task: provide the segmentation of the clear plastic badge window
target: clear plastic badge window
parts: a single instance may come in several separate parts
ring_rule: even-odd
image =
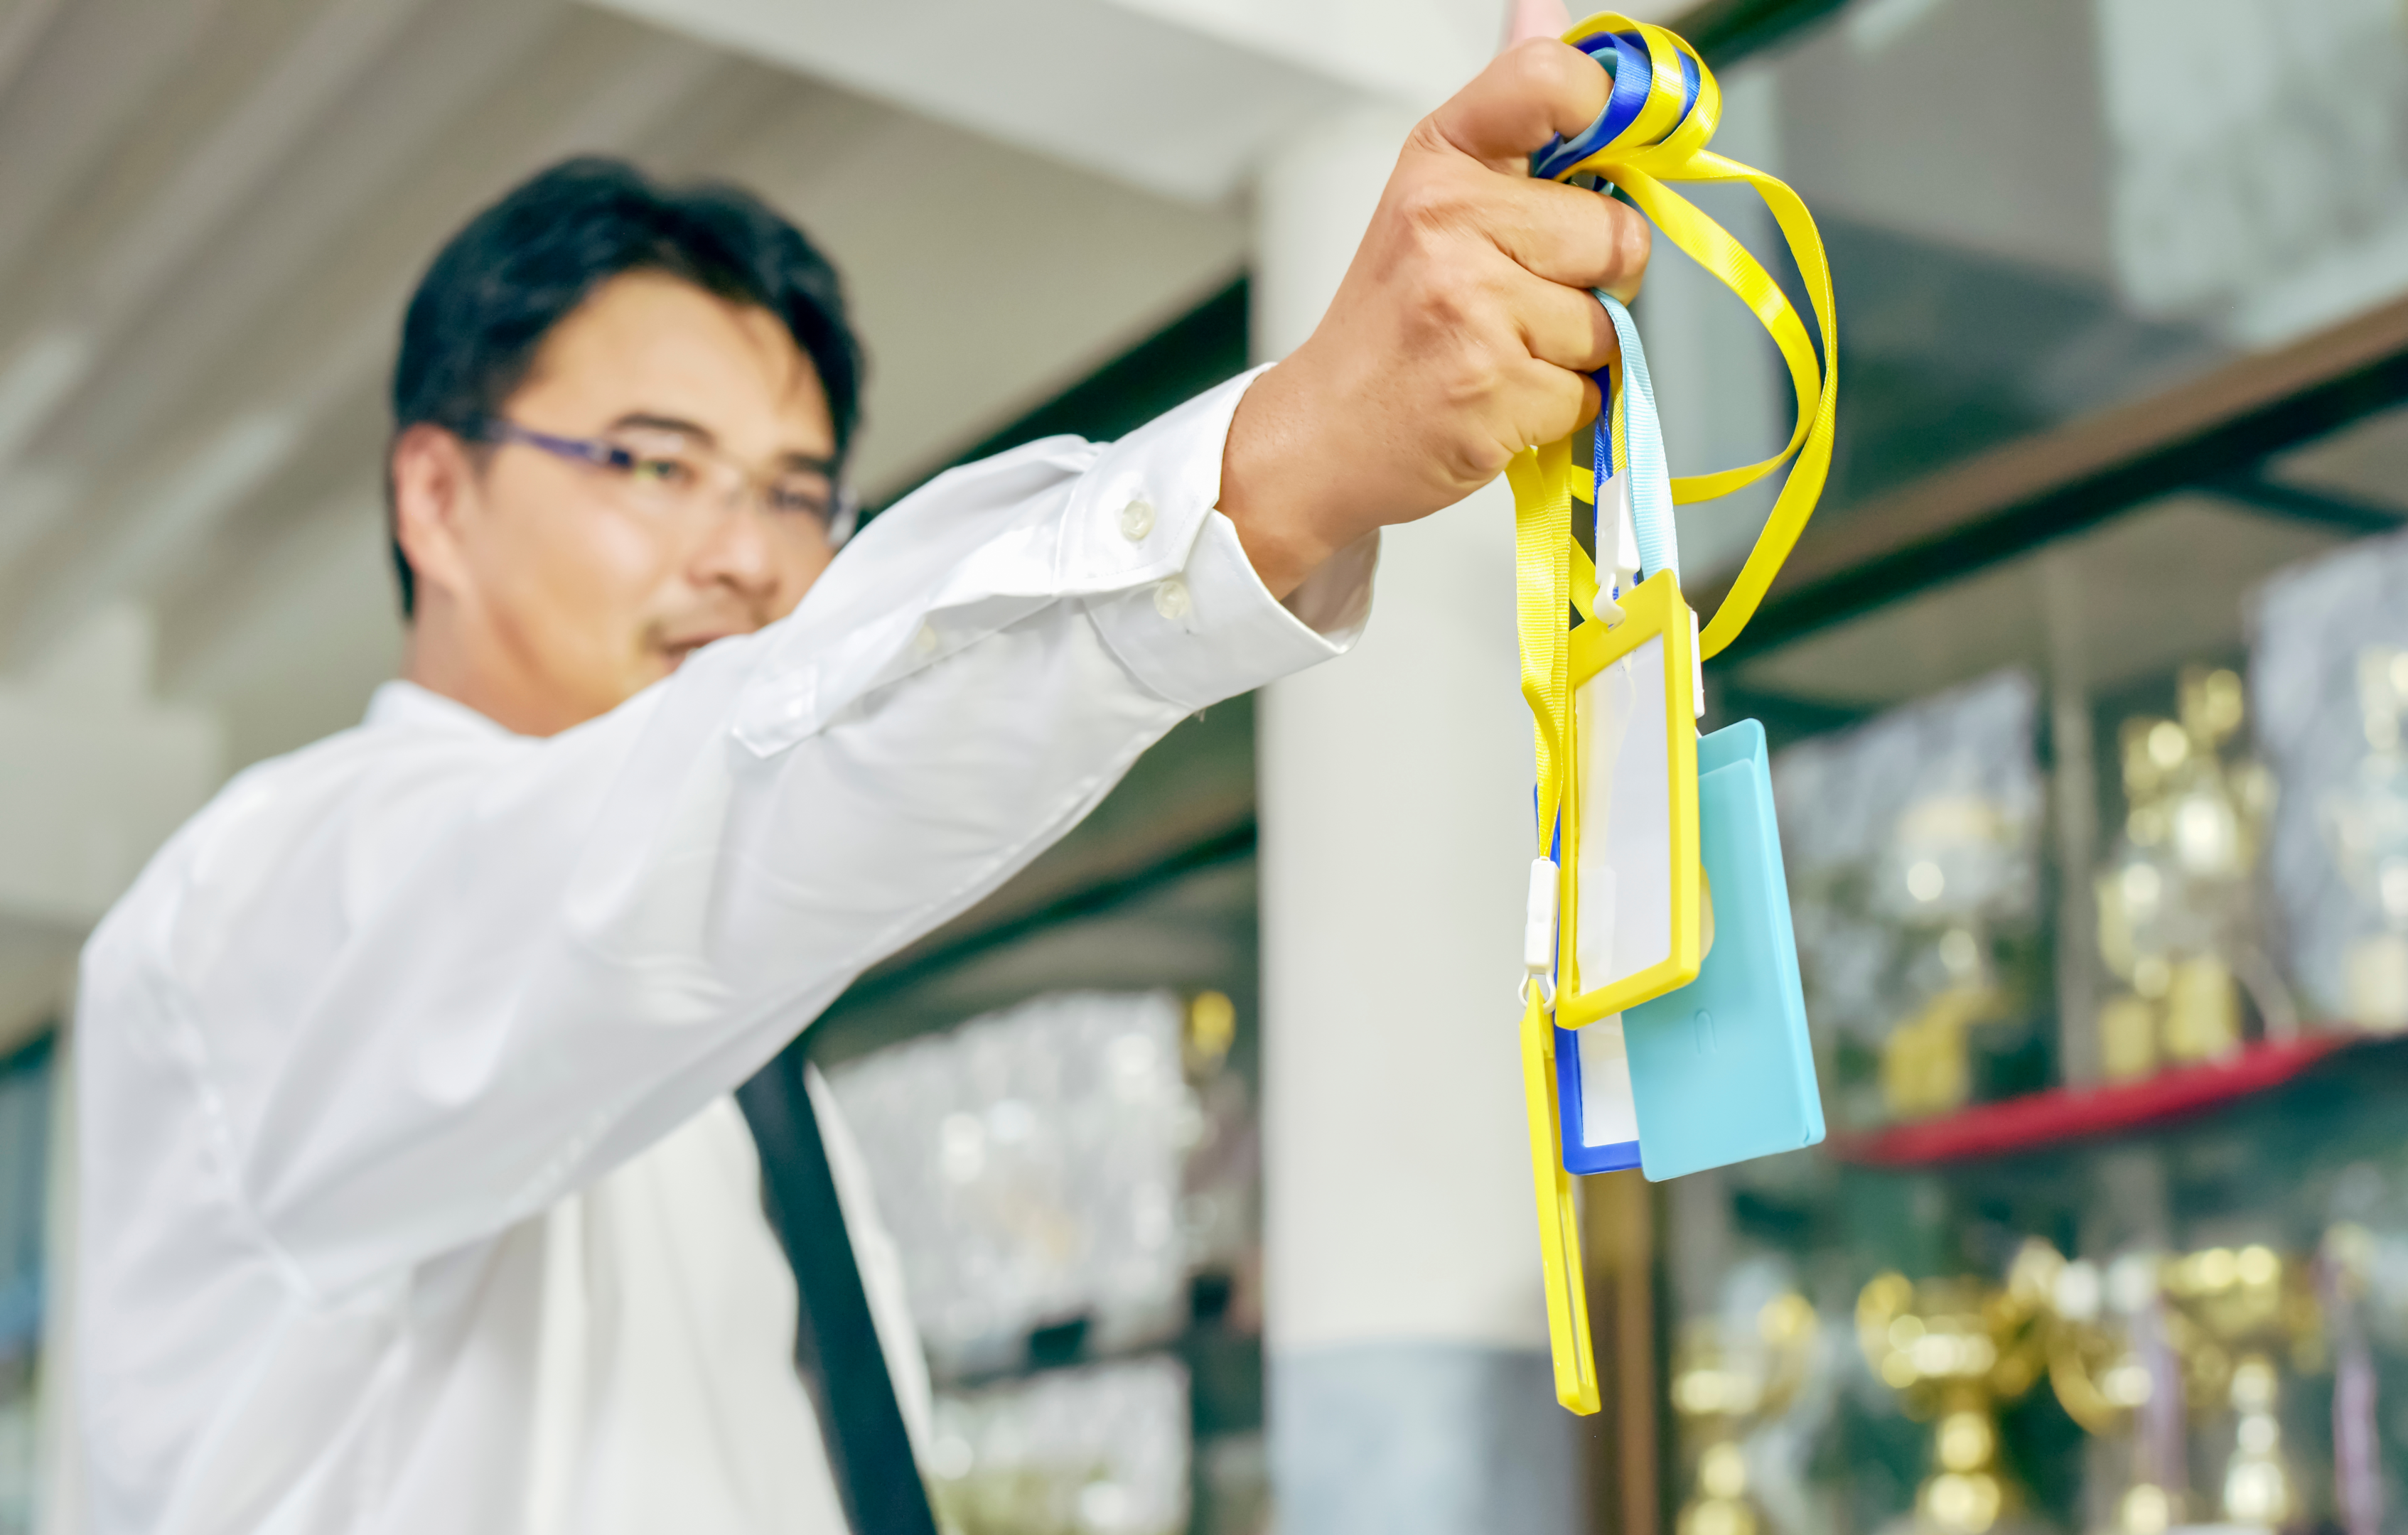
[[[1670,825],[1664,814],[1615,813],[1617,807],[1666,805],[1670,799],[1663,640],[1659,635],[1643,642],[1580,685],[1575,707],[1583,835],[1578,855],[1577,957],[1581,988],[1589,992],[1663,962],[1670,954]]]

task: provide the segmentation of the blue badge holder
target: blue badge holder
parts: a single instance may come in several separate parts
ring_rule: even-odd
[[[1642,1158],[1624,1034],[1624,1014],[1616,1014],[1578,1028],[1556,1028],[1555,1042],[1564,1166],[1569,1172],[1584,1175],[1641,1167]]]

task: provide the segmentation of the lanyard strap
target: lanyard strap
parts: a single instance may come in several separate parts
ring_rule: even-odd
[[[1612,431],[1596,433],[1597,457],[1595,465],[1600,540],[1603,537],[1603,504],[1608,481],[1619,462],[1634,525],[1638,572],[1642,580],[1667,568],[1680,579],[1677,535],[1672,509],[1676,496],[1669,472],[1650,374],[1640,335],[1626,306],[1601,290],[1595,294],[1612,321],[1621,349],[1618,384],[1609,395]]]
[[[1809,519],[1827,478],[1836,416],[1836,334],[1828,259],[1804,204],[1780,180],[1705,149],[1719,120],[1719,87],[1695,49],[1669,31],[1609,12],[1590,17],[1564,36],[1605,68],[1614,86],[1599,118],[1569,140],[1559,136],[1532,157],[1532,174],[1556,179],[1609,177],[1672,242],[1719,278],[1757,315],[1788,366],[1799,409],[1793,434],[1782,451],[1755,465],[1677,480],[1670,476],[1642,347],[1627,308],[1609,294],[1598,294],[1615,325],[1624,359],[1599,380],[1611,430],[1598,431],[1590,501],[1598,507],[1598,547],[1605,545],[1609,471],[1618,464],[1630,506],[1641,575],[1679,567],[1671,506],[1713,498],[1752,483],[1795,459],[1779,495],[1727,597],[1699,636],[1699,659],[1720,653],[1743,627]],[[1537,853],[1555,855],[1568,720],[1568,624],[1596,613],[1600,572],[1571,533],[1575,470],[1569,439],[1524,451],[1507,466],[1516,505],[1516,556],[1522,688],[1534,720]],[[1668,180],[1741,181],[1754,188],[1770,208],[1810,291],[1821,340],[1820,356],[1790,302],[1758,261],[1713,220],[1664,184]]]
[[[805,1035],[794,1041],[735,1093],[759,1150],[766,1209],[796,1275],[799,1304],[796,1363],[812,1393],[824,1450],[850,1524],[859,1535],[938,1535],[936,1519],[914,1457],[897,1393],[880,1341],[806,1078]]]
[[[1576,495],[1570,438],[1517,454],[1506,470],[1515,498],[1517,610],[1523,691],[1534,722],[1538,856],[1556,857],[1566,731],[1569,727],[1569,627],[1598,614],[1600,592],[1609,600],[1619,596],[1619,554],[1606,561],[1611,581],[1573,536],[1572,520]],[[1622,360],[1598,375],[1605,412],[1594,430],[1594,489],[1588,500],[1596,509],[1598,559],[1620,540],[1617,514],[1610,524],[1607,509],[1617,488],[1628,497],[1639,574],[1643,578],[1670,568],[1678,580],[1679,559],[1670,480],[1643,346],[1627,309],[1619,300],[1600,292],[1596,295],[1612,319],[1621,341]]]
[[[1798,423],[1782,452],[1754,466],[1675,481],[1669,475],[1643,347],[1626,308],[1599,292],[1620,342],[1621,360],[1598,378],[1603,407],[1594,430],[1588,497],[1597,517],[1593,558],[1573,535],[1576,470],[1570,438],[1524,451],[1506,468],[1515,500],[1517,611],[1523,692],[1534,716],[1536,847],[1525,941],[1521,1042],[1532,1168],[1557,1399],[1573,1413],[1597,1413],[1600,1400],[1583,1284],[1577,1201],[1563,1162],[1551,977],[1557,958],[1557,860],[1578,853],[1559,846],[1570,717],[1569,675],[1571,627],[1588,621],[1616,622],[1623,580],[1670,571],[1678,584],[1678,550],[1672,506],[1728,494],[1795,460],[1760,537],[1695,653],[1716,654],[1742,630],[1810,516],[1828,473],[1836,408],[1829,366],[1836,353],[1828,262],[1804,205],[1780,181],[1704,150],[1719,116],[1719,90],[1696,51],[1670,33],[1607,12],[1577,25],[1564,38],[1595,58],[1614,81],[1607,108],[1586,130],[1533,156],[1532,174],[1557,179],[1609,177],[1671,241],[1727,284],[1761,320],[1788,365],[1798,401]],[[1820,357],[1787,299],[1756,260],[1713,221],[1664,185],[1665,180],[1741,180],[1754,187],[1774,214],[1811,293],[1821,337]],[[1630,537],[1625,549],[1622,508],[1627,505]]]
[[[1588,128],[1568,139],[1559,137],[1533,156],[1531,174],[1557,180],[1598,177],[1617,186],[1663,235],[1733,291],[1763,324],[1787,365],[1798,413],[1791,438],[1778,452],[1754,465],[1669,481],[1672,500],[1680,505],[1713,499],[1754,483],[1787,463],[1792,466],[1767,522],[1723,605],[1701,633],[1700,656],[1716,655],[1740,634],[1802,531],[1827,481],[1836,418],[1836,329],[1828,263],[1812,218],[1796,193],[1773,177],[1705,149],[1719,121],[1720,89],[1694,48],[1671,33],[1609,11],[1581,22],[1563,39],[1593,57],[1614,81],[1607,108]],[[1785,294],[1756,259],[1715,221],[1665,184],[1669,181],[1741,182],[1756,190],[1774,217],[1807,288],[1816,321],[1821,354]],[[1634,333],[1620,322],[1616,323],[1627,349]]]

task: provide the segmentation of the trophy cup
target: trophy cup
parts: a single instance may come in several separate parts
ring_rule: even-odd
[[[2023,1397],[2042,1370],[2048,1299],[2062,1259],[2043,1242],[2033,1241],[2019,1254],[2003,1286],[1971,1277],[1913,1282],[1896,1271],[1877,1276],[1860,1293],[1856,1314],[1859,1342],[1877,1376],[1899,1395],[1910,1416],[1933,1421],[1932,1471],[1916,1490],[1916,1527],[1939,1535],[1985,1535],[2007,1509],[2009,1489],[1998,1470],[1997,1410]]]
[[[1694,1321],[1686,1327],[1673,1364],[1672,1404],[1684,1426],[1684,1438],[1696,1445],[1696,1488],[1677,1515],[1676,1535],[1756,1535],[1762,1524],[1750,1493],[1742,1442],[1750,1429],[1784,1413],[1806,1376],[1818,1331],[1813,1310],[1801,1295],[1784,1291],[1759,1308],[1754,1340],[1731,1337],[1733,1330],[1713,1318]]]
[[[2365,1027],[2386,1032],[2408,1028],[2408,753],[2402,753],[2402,718],[2408,714],[2408,650],[2372,646],[2359,654],[2358,672],[2359,707],[2367,751],[2347,786],[2330,795],[2320,809],[2327,836],[2344,880],[2360,905],[2359,929],[2344,954],[2344,1008],[2351,1019]]]
[[[2218,1247],[2172,1258],[2129,1253],[2101,1271],[2086,1262],[2065,1263],[2053,1284],[2049,1371],[2059,1401],[2085,1430],[2106,1439],[2132,1434],[2135,1455],[2134,1483],[2117,1500],[2114,1528],[2118,1535],[2159,1535],[2186,1513],[2183,1450],[2186,1423],[2229,1408],[2235,1416],[2234,1447],[2227,1460],[2219,1502],[2222,1518],[2232,1526],[2270,1530],[2287,1522],[2299,1505],[2295,1479],[2280,1454],[2276,1351],[2288,1350],[2296,1368],[2311,1365],[2321,1331],[2308,1266],[2257,1244],[2236,1250]]]
[[[2129,812],[2114,854],[2097,878],[2100,949],[2106,967],[2125,987],[2103,1001],[2098,1021],[2104,1074],[2114,1081],[2147,1076],[2160,1066],[2221,1058],[2239,1049],[2242,1034],[2237,963],[2269,1022],[2287,1027],[2291,1009],[2255,943],[2251,879],[2274,796],[2272,776],[2257,762],[2226,760],[2225,744],[2240,731],[2244,710],[2241,679],[2233,672],[2192,667],[2180,677],[2180,721],[2142,717],[2126,721],[2119,737],[2123,783]]]
[[[2185,1365],[2200,1355],[2200,1328],[2188,1315],[2167,1305],[2163,1283],[2165,1259],[2156,1253],[2128,1253],[2102,1269],[2085,1260],[2064,1263],[2052,1286],[2048,1353],[2051,1384],[2060,1403],[2080,1427],[2103,1442],[2129,1437],[2133,1471],[2129,1485],[2115,1499],[2110,1529],[2116,1535],[2161,1535],[2186,1513],[2184,1440],[2188,1420],[2213,1408],[2215,1399]]]
[[[2235,1418],[2234,1446],[2227,1460],[2221,1500],[2224,1517],[2233,1525],[2270,1529],[2288,1522],[2299,1506],[2295,1479],[2280,1454],[2278,1353],[2287,1354],[2296,1370],[2315,1368],[2322,1344],[2322,1322],[2313,1284],[2312,1266],[2260,1245],[2211,1248],[2174,1259],[2167,1266],[2164,1289],[2175,1307],[2197,1324],[2200,1335],[2186,1360],[2200,1389],[2225,1397]]]
[[[1970,1030],[2006,1012],[2006,999],[1990,959],[1987,932],[1993,911],[2013,889],[2016,829],[2002,805],[1976,793],[1929,795],[1906,807],[1875,874],[1875,905],[1887,919],[1925,936],[1909,977],[1927,999],[1884,1040],[1881,1075],[1885,1104],[1893,1118],[1907,1119],[1943,1113],[1963,1106],[1971,1095]]]

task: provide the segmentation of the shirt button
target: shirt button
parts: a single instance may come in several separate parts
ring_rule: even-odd
[[[924,623],[914,636],[913,642],[915,649],[923,655],[931,654],[937,651],[940,642],[939,636],[933,626]]]
[[[1127,502],[1120,515],[1119,525],[1124,538],[1132,542],[1142,541],[1150,533],[1155,524],[1155,510],[1150,502],[1141,496]]]
[[[1176,621],[1186,615],[1190,607],[1190,594],[1183,581],[1176,577],[1162,581],[1155,586],[1153,600],[1157,612],[1167,620]]]

